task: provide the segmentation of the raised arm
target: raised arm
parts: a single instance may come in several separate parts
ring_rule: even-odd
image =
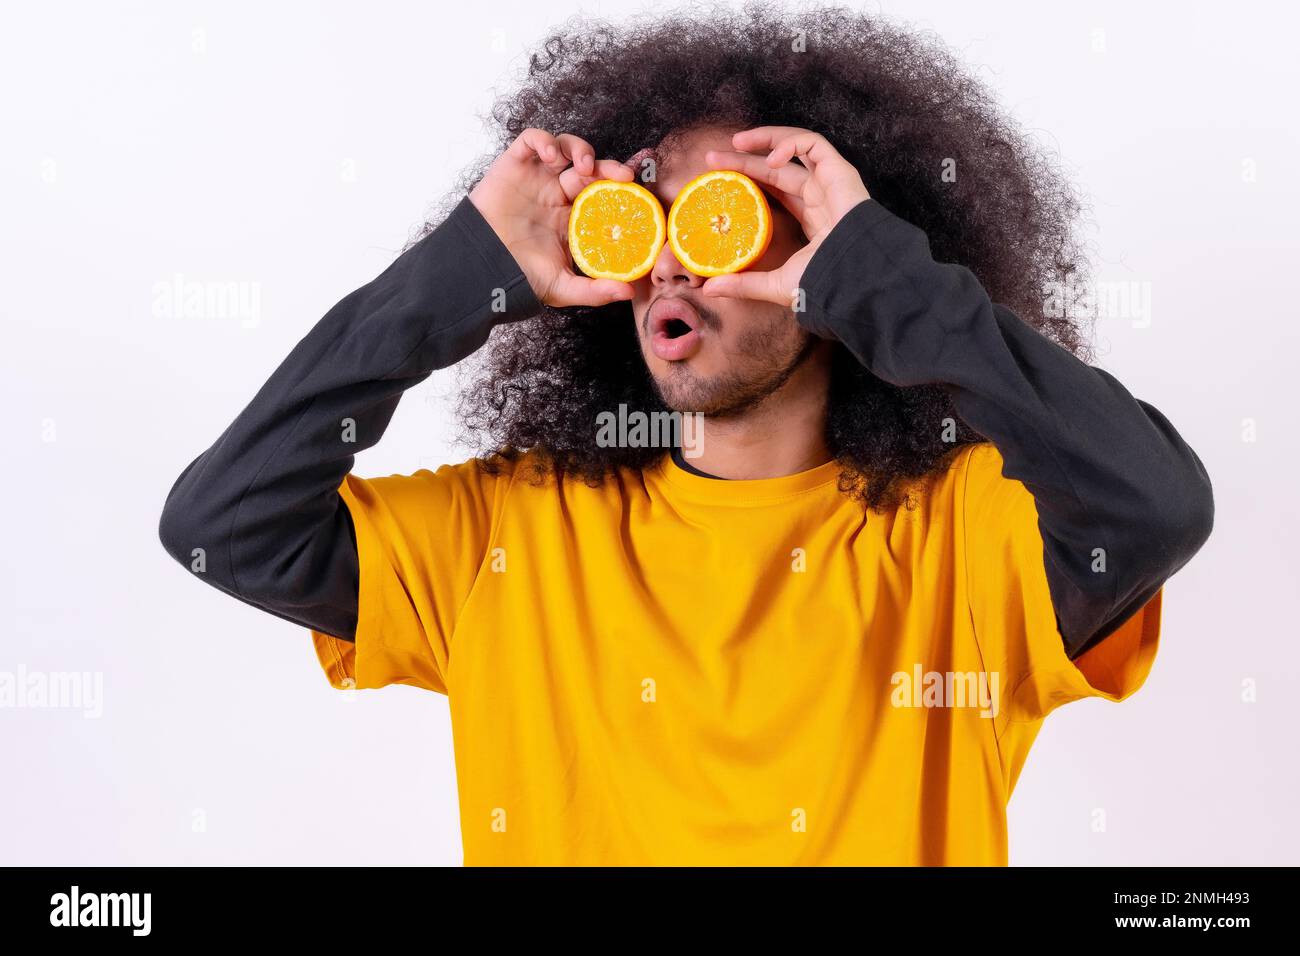
[[[563,240],[571,198],[595,177],[631,179],[631,170],[614,160],[596,160],[589,145],[575,137],[528,129],[497,159],[479,184],[434,231],[406,251],[376,279],[344,298],[307,334],[220,437],[182,472],[168,496],[158,530],[165,549],[203,581],[243,601],[298,624],[350,640],[356,630],[358,578],[357,553],[350,513],[337,492],[357,452],[378,443],[403,393],[436,370],[462,360],[485,342],[494,324],[527,318],[545,303],[599,305],[631,296],[627,284],[579,278],[569,267]]]
[[[1034,497],[1044,544],[1044,563],[1060,630],[1070,656],[1077,656],[1132,615],[1198,550],[1210,532],[1213,516],[1211,484],[1199,458],[1158,410],[1132,396],[1112,375],[1087,365],[1027,325],[1006,308],[992,303],[969,269],[932,260],[925,234],[869,199],[845,217],[811,263],[804,280],[810,306],[804,318],[809,329],[842,342],[877,376],[896,385],[937,383],[946,387],[961,418],[995,445],[1003,457],[1005,477],[1021,481]],[[1096,572],[1098,557],[1104,557],[1106,573]]]
[[[721,154],[719,164],[743,170],[774,187],[808,232],[810,243],[778,271],[708,280],[705,294],[746,294],[789,304],[800,288],[806,301],[798,321],[816,334],[842,342],[876,377],[898,386],[941,384],[966,423],[992,442],[1003,456],[1005,477],[1021,481],[1033,495],[1044,545],[1044,564],[1061,635],[1072,658],[1105,637],[1145,603],[1204,544],[1213,523],[1212,485],[1200,460],[1159,411],[1133,397],[1113,376],[1086,364],[1033,329],[1004,307],[993,303],[968,268],[933,260],[925,234],[870,198],[857,172],[820,136],[805,130],[769,127],[737,135],[736,148],[768,155]],[[1098,548],[1105,552],[1106,574],[1093,572]]]

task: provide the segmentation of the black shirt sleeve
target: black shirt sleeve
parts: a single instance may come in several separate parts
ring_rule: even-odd
[[[442,224],[396,259],[380,276],[338,302],[301,341],[224,433],[183,471],[168,495],[158,530],[167,552],[212,586],[285,619],[345,639],[354,638],[358,603],[358,562],[352,518],[337,491],[359,451],[378,443],[404,391],[477,350],[496,323],[526,318],[541,307],[514,258],[467,197]]]
[[[1004,477],[1022,481],[1034,497],[1044,544],[1045,569],[1066,651],[1074,658],[1113,631],[1144,604],[1199,549],[1210,533],[1214,511],[1211,484],[1201,461],[1160,412],[1132,396],[1114,377],[1085,363],[1020,320],[1007,308],[992,303],[970,269],[932,260],[926,235],[873,200],[864,200],[838,223],[808,264],[803,279],[806,307],[797,317],[810,332],[842,342],[876,377],[898,386],[938,384],[946,388],[961,419],[996,446],[1004,459]],[[1097,547],[1105,551],[1106,573],[1092,571]]]

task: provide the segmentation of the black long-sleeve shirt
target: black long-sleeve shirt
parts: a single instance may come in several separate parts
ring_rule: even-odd
[[[932,260],[925,234],[868,199],[844,216],[813,257],[802,280],[808,306],[798,317],[811,332],[842,342],[874,375],[899,386],[941,383],[964,421],[999,448],[1007,477],[1022,481],[1034,497],[1044,544],[1045,570],[1065,647],[1074,657],[1119,626],[1188,561],[1209,534],[1214,514],[1210,482],[1199,459],[1156,408],[1133,398],[1111,375],[1087,365],[990,300],[969,269]],[[165,548],[187,566],[197,548],[205,553],[203,580],[242,600],[310,628],[351,639],[357,622],[358,561],[350,514],[337,492],[358,451],[378,442],[403,391],[477,350],[496,323],[526,319],[542,308],[512,255],[467,198],[446,220],[370,283],[340,301],[305,337],[217,441],[184,470],[168,497],[159,529]],[[1107,574],[1093,573],[1097,548],[1104,549]]]

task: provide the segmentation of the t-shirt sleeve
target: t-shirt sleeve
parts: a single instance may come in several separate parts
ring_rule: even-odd
[[[457,619],[488,557],[495,512],[509,479],[487,474],[475,460],[409,475],[369,479],[348,475],[338,490],[353,519],[359,563],[358,616],[355,641],[346,641],[315,630],[311,631],[318,659],[331,685],[339,689],[383,687],[392,684],[406,684],[446,694],[448,662]]]
[[[1157,650],[1163,592],[1158,590],[1150,600],[1089,650],[1071,661],[1059,630],[1044,564],[1044,549],[1034,498],[1021,482],[1002,476],[1002,458],[994,446],[980,443],[967,451],[963,495],[965,577],[973,627],[985,670],[998,676],[1000,707],[995,723],[1000,734],[1011,725],[1037,722],[1060,705],[1088,696],[1120,701],[1137,691],[1147,678]]]

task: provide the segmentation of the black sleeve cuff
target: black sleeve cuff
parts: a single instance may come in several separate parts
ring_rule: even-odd
[[[888,220],[900,221],[876,200],[867,198],[842,217],[813,256],[805,270],[801,281],[806,308],[796,316],[804,328],[823,338],[837,338],[832,316],[852,311],[851,303],[842,300],[845,295],[856,296],[857,291],[847,292],[843,283],[836,281],[836,273],[846,255],[854,249],[853,271],[860,275],[887,261],[883,252],[876,244],[862,242],[879,224]]]
[[[496,286],[504,290],[504,309],[496,321],[512,321],[533,316],[543,308],[542,303],[537,298],[520,266],[503,242],[467,195],[457,205],[446,221],[455,227],[469,248],[475,251],[485,267],[488,275],[496,277]]]

